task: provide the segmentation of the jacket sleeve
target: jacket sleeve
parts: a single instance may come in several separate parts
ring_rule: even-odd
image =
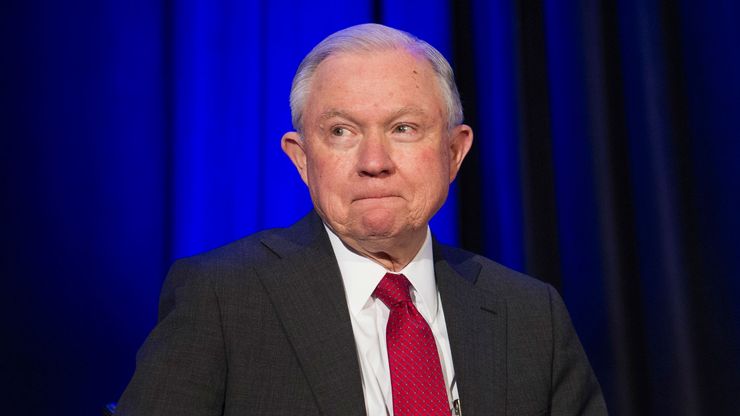
[[[225,349],[218,300],[211,280],[207,275],[197,272],[198,266],[181,259],[172,266],[165,282],[161,297],[159,321],[137,354],[137,362],[135,374],[119,401],[115,415],[132,416],[196,415],[201,416],[222,415],[226,373]]]
[[[551,396],[551,415],[555,416],[576,415],[608,415],[601,389],[573,327],[567,310],[560,296],[554,288],[549,287],[553,336]]]

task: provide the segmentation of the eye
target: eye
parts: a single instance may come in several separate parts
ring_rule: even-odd
[[[346,136],[350,133],[349,132],[345,127],[339,126],[333,126],[331,130],[331,134],[334,136],[341,137]]]
[[[408,124],[400,124],[396,126],[395,126],[393,131],[396,133],[407,134],[413,133],[415,131],[414,127]]]

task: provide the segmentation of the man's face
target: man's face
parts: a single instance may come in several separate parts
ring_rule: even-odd
[[[285,134],[282,147],[292,159],[309,189],[315,208],[323,219],[340,237],[354,241],[379,241],[405,237],[425,231],[427,223],[446,199],[449,186],[472,142],[472,132],[468,126],[459,126],[449,131],[446,123],[447,115],[437,78],[428,62],[404,50],[391,50],[383,52],[340,54],[328,58],[319,65],[311,82],[303,117],[304,138],[300,138],[296,132]]]

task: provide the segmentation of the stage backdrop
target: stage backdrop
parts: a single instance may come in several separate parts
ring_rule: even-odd
[[[455,66],[468,122],[476,132],[476,142],[448,201],[431,226],[440,240],[470,249],[556,285],[563,294],[614,415],[732,414],[740,407],[740,251],[740,135],[737,131],[740,118],[740,7],[736,1],[527,1],[165,0],[93,1],[9,0],[2,4],[2,148],[1,310],[3,340],[0,344],[1,407],[5,414],[96,414],[104,403],[116,400],[133,372],[135,352],[155,322],[158,291],[171,260],[207,250],[263,228],[289,225],[311,209],[307,191],[279,146],[280,135],[291,128],[287,96],[294,71],[310,47],[335,30],[361,22],[380,22],[413,32],[439,48]]]

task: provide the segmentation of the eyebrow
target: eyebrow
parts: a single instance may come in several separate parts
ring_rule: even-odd
[[[425,116],[426,112],[422,109],[418,107],[414,106],[404,106],[395,111],[390,115],[389,120],[397,118],[404,115],[411,114]],[[345,111],[336,109],[331,109],[326,111],[319,115],[319,121],[324,121],[336,117],[344,118],[353,121],[355,120],[353,116]]]
[[[418,107],[414,106],[405,106],[395,111],[389,119],[394,119],[400,116],[411,114],[413,115],[426,116],[427,113],[422,109]]]
[[[339,117],[351,120],[353,120],[352,116],[347,113],[347,112],[340,110],[335,109],[331,109],[322,113],[319,117],[319,121],[324,121],[335,117]]]

